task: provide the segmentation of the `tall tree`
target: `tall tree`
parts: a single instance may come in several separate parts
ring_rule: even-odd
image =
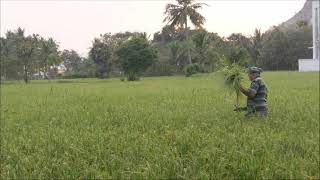
[[[250,43],[250,39],[242,34],[240,33],[233,33],[226,39],[229,41],[234,43],[232,44],[243,46],[241,47],[246,47],[244,48],[251,46],[249,45]]]
[[[23,78],[26,84],[27,83],[29,82],[29,77],[31,72],[32,64],[33,63],[32,60],[36,50],[38,46],[38,40],[39,40],[38,36],[34,34],[31,36],[29,36],[25,37],[24,32],[24,30],[20,28],[18,28],[15,38],[16,52],[18,60],[23,66]]]
[[[260,63],[263,68],[269,70],[283,70],[287,69],[288,63],[287,58],[288,60],[289,55],[289,51],[290,46],[287,33],[283,32],[276,28],[272,31],[268,33],[265,37],[263,42],[263,46],[261,52],[261,63]]]
[[[196,32],[192,37],[192,38],[195,48],[197,62],[199,63],[202,68],[203,70],[204,68],[204,67],[207,62],[207,52],[210,46],[210,42],[208,34],[206,31],[199,31],[201,32]]]
[[[45,78],[48,78],[47,75],[49,71],[51,66],[57,65],[61,63],[62,59],[60,58],[58,48],[58,44],[51,38],[50,38],[47,40],[43,38],[40,38],[39,43],[40,47],[39,51],[40,50],[39,54],[40,66],[41,69],[44,73]]]
[[[119,71],[119,62],[114,52],[120,47],[123,43],[133,38],[137,37],[146,38],[147,40],[147,34],[143,32],[125,32],[123,33],[117,33],[112,35],[111,33],[106,33],[102,35],[101,34],[99,38],[95,38],[91,49],[89,53],[89,58],[95,63],[96,67],[96,76],[99,77],[103,77],[108,76],[111,72],[112,71]]]
[[[61,63],[61,59],[59,54],[58,45],[52,38],[46,39],[43,38],[37,34],[34,34],[26,36],[25,33],[25,29],[19,28],[14,31],[7,31],[5,37],[1,37],[1,72],[3,73],[1,76],[7,79],[19,79],[22,77],[25,82],[28,83],[30,78],[33,73],[42,71],[45,72],[52,72],[53,68]]]
[[[171,25],[169,26],[177,27],[183,29],[184,29],[187,42],[189,39],[189,32],[188,21],[190,20],[193,25],[198,28],[201,28],[205,21],[205,17],[201,15],[198,11],[200,9],[205,5],[208,6],[207,4],[203,3],[194,3],[195,0],[176,0],[178,4],[167,4],[164,13],[166,17],[162,22],[166,22]],[[190,64],[192,63],[191,56],[190,48],[188,48],[188,61]]]
[[[144,72],[154,61],[157,57],[157,53],[155,49],[151,46],[150,42],[145,38],[141,37],[133,37],[133,38],[125,42],[117,49],[116,53],[119,58],[120,63],[123,70],[128,77],[128,80],[131,81],[137,80],[140,73]]]
[[[23,73],[23,69],[22,62],[18,59],[17,52],[17,45],[23,43],[21,42],[22,38],[17,38],[18,34],[17,31],[7,31],[6,33],[6,37],[2,38],[1,45],[1,76],[7,79],[19,79]],[[19,30],[22,31],[22,29]]]
[[[234,33],[230,35],[227,39],[234,45],[239,46],[246,49],[250,56],[250,61],[247,62],[251,64],[252,65],[257,65],[257,62],[260,55],[260,51],[262,47],[262,34],[260,30],[259,29],[255,29],[254,35],[250,37],[247,37],[240,33]]]
[[[178,34],[178,33],[175,28],[174,26],[167,25],[162,28],[161,32],[156,32],[154,35],[153,41],[156,42],[160,42],[160,41],[165,43],[170,42],[174,40],[177,40]]]
[[[63,50],[61,56],[63,60],[63,65],[65,66],[67,74],[68,73],[75,73],[79,71],[81,67],[82,63],[82,59],[76,51],[72,50]]]
[[[101,37],[100,39],[96,38],[95,38],[91,49],[89,52],[89,58],[93,60],[93,61],[96,65],[96,76],[101,78],[108,75],[110,71],[110,64],[112,53],[112,47],[109,42],[108,44],[108,39],[105,37]]]
[[[11,41],[12,39],[10,38],[6,38],[0,37],[0,49],[1,57],[0,55],[1,67],[1,78],[10,79],[18,79],[19,70],[17,58],[14,55],[12,50],[15,48],[13,48],[13,44]],[[9,37],[11,35],[7,36]]]
[[[248,52],[250,52],[252,60],[252,64],[256,66],[258,65],[258,60],[260,56],[260,52],[262,47],[263,34],[262,34],[260,29],[255,29],[254,35],[251,38],[251,44],[252,44],[250,49],[252,49]]]
[[[177,66],[180,66],[181,62],[180,61],[180,53],[181,49],[180,44],[176,41],[174,41],[168,44],[168,45],[170,52],[170,64],[173,64]]]
[[[270,70],[297,70],[298,66],[298,59],[308,58],[312,58],[312,51],[308,47],[312,46],[312,28],[308,26],[302,26],[295,29],[290,29],[282,32],[279,28],[275,28],[271,30],[264,34],[263,38],[261,51],[259,60],[260,65],[265,69]]]

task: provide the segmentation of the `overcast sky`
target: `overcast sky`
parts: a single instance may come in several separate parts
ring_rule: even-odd
[[[104,1],[100,0],[90,1],[64,1],[60,0],[52,1],[17,1],[1,0],[1,36],[3,36],[7,30],[15,30],[19,26],[25,29],[27,34],[37,33],[44,37],[53,37],[59,44],[61,49],[73,49],[79,52],[82,56],[86,56],[91,44],[92,40],[102,34],[109,32],[113,33],[117,32],[132,31],[143,31],[153,35],[154,32],[160,31],[164,24],[162,22],[164,18],[163,14],[166,4],[175,1],[171,0],[149,0],[142,1],[126,0],[116,1],[108,0]],[[266,0],[268,1],[258,0],[245,1],[239,0],[235,1],[225,0],[208,0],[204,2],[211,6],[199,11],[206,17],[207,21],[204,26],[209,32],[216,32],[221,36],[227,36],[234,32],[237,33],[252,34],[255,28],[259,28],[263,31],[267,30],[270,26],[276,25],[289,19],[303,7],[305,0]]]

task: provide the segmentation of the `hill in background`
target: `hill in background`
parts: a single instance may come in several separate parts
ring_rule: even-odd
[[[298,27],[299,25],[299,23],[305,23],[309,26],[313,25],[312,24],[312,0],[306,0],[306,1],[302,9],[296,14],[293,17],[286,21],[280,24],[278,27],[280,30],[285,31],[290,29],[294,29]]]

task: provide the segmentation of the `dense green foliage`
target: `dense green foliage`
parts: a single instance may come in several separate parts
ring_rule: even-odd
[[[182,75],[189,64],[198,63],[203,72],[213,72],[218,70],[222,66],[220,59],[226,59],[231,63],[235,63],[243,67],[254,66],[261,67],[266,70],[298,70],[298,59],[312,58],[312,51],[308,48],[312,46],[312,31],[311,26],[304,22],[297,22],[296,27],[284,30],[281,30],[277,27],[273,27],[265,32],[255,29],[253,35],[246,36],[240,33],[234,33],[227,37],[221,37],[216,33],[206,31],[203,26],[206,18],[198,12],[202,8],[207,5],[203,3],[199,3],[194,0],[177,0],[175,4],[167,4],[164,10],[164,22],[168,23],[158,32],[154,33],[152,41],[145,32],[132,32],[106,33],[94,38],[87,57],[81,57],[75,50],[58,50],[58,43],[51,38],[45,39],[35,34],[26,36],[20,27],[15,31],[8,31],[5,36],[0,38],[1,66],[1,79],[24,79],[26,83],[31,78],[35,78],[35,74],[43,74],[43,78],[54,78],[61,74],[62,78],[79,77],[95,77],[104,78],[118,76],[123,76],[123,68],[121,61],[124,57],[116,53],[122,44],[131,39],[137,37],[142,37],[152,42],[151,44],[158,52],[158,58],[140,75],[145,76]],[[59,73],[58,70],[65,66],[67,72]],[[187,22],[191,22],[196,29],[190,29]],[[129,52],[123,52],[125,55]]]
[[[177,77],[146,78],[136,82],[122,82],[117,79],[102,80],[98,79],[42,81],[32,81],[28,86],[18,82],[4,82],[1,86],[1,127],[0,179],[84,179],[89,178],[120,179],[166,179],[171,178],[202,179],[298,179],[319,178],[319,73],[275,72],[266,72],[262,75],[269,87],[269,116],[266,120],[256,119],[246,120],[242,114],[232,112],[234,100],[229,98],[223,88],[215,82],[216,75],[193,76],[189,78]]]
[[[0,38],[1,44],[0,48],[1,56],[1,78],[10,79],[24,79],[25,82],[28,83],[30,78],[33,73],[43,71],[46,79],[50,72],[50,66],[51,67],[55,65],[60,64],[61,60],[58,50],[58,46],[56,42],[51,38],[45,39],[36,34],[26,36],[23,29],[19,28],[14,32],[8,31],[6,34],[6,38]],[[56,69],[52,68],[53,72]]]
[[[289,30],[285,32],[281,31],[276,28],[270,32],[266,32],[263,39],[262,46],[260,51],[261,55],[258,61],[260,61],[258,64],[262,67],[267,70],[298,70],[298,59],[305,59],[312,58],[312,50],[309,49],[309,47],[312,47],[312,30],[310,26],[302,26],[295,29]]]
[[[189,64],[185,67],[184,72],[185,70],[185,76],[188,77],[189,77],[194,74],[201,72],[201,68],[199,64],[195,63],[191,64]]]
[[[140,74],[146,70],[154,61],[157,57],[157,51],[152,47],[147,39],[142,37],[135,37],[125,42],[120,46],[116,52],[116,53],[119,58],[119,60],[120,66],[127,76],[129,81],[133,81],[137,79],[139,74]]]
[[[112,53],[112,45],[110,41],[108,40],[111,38],[105,38],[105,35],[101,40],[97,38],[94,41],[91,49],[89,53],[89,58],[92,59],[96,66],[96,76],[100,78],[101,78],[108,75],[110,72],[110,64]]]

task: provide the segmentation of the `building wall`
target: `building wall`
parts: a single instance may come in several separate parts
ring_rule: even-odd
[[[299,72],[306,72],[315,71],[319,71],[319,60],[309,59],[300,59],[299,62]]]
[[[312,16],[313,36],[313,59],[300,59],[299,62],[299,70],[300,72],[315,71],[319,71],[320,69],[320,24],[320,0],[313,0],[312,3]]]
[[[313,30],[313,59],[318,59],[319,61],[320,53],[320,18],[320,0],[313,0],[312,8],[312,12]]]

